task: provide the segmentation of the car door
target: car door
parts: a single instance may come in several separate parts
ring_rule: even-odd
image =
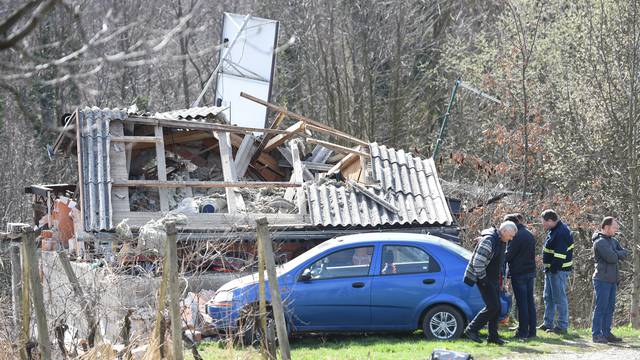
[[[416,314],[417,310],[428,298],[436,296],[441,290],[444,282],[444,273],[441,266],[422,246],[402,244],[385,244],[381,249],[381,255],[372,284],[372,324],[373,328],[390,330],[397,329],[415,329],[418,321]]]
[[[297,331],[322,330],[348,330],[355,331],[367,329],[371,321],[370,303],[371,297],[371,278],[370,274],[374,245],[344,248],[325,255],[305,266],[301,270],[291,292],[289,305],[292,309],[292,321]],[[310,273],[310,279],[304,280],[299,277],[307,269]]]

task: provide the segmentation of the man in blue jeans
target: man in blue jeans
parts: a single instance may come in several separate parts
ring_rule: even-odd
[[[573,263],[572,259],[574,243],[570,229],[559,218],[557,214],[554,210],[548,209],[541,213],[543,228],[548,232],[543,247],[543,263],[545,275],[544,294],[545,311],[544,314],[544,323],[538,328],[542,330],[559,334],[567,334],[569,322],[568,305],[568,301],[566,292],[567,280],[572,268]]]
[[[512,288],[515,298],[517,304],[519,325],[515,335],[518,340],[524,341],[536,337],[536,308],[534,300],[534,286],[536,275],[536,266],[535,262],[536,248],[536,242],[534,237],[524,224],[524,217],[520,214],[510,214],[505,217],[505,221],[511,221],[515,223],[518,229],[516,234],[512,240],[508,243],[505,258],[505,260],[508,265],[508,275],[511,279]]]
[[[593,275],[593,282],[595,297],[595,301],[592,320],[592,337],[594,343],[613,343],[622,342],[621,338],[614,336],[611,332],[612,321],[615,308],[616,294],[616,290],[619,279],[619,262],[623,259],[628,256],[628,251],[622,248],[619,243],[614,237],[620,226],[614,217],[605,217],[601,224],[601,230],[593,235],[593,252],[595,263],[595,271]]]

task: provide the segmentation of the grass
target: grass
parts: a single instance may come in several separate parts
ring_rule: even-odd
[[[534,358],[538,355],[573,352],[577,353],[609,348],[613,345],[592,344],[590,329],[571,329],[569,335],[561,336],[553,334],[541,333],[537,339],[526,342],[519,342],[506,336],[508,332],[505,328],[501,333],[509,342],[506,346],[500,346],[474,343],[467,340],[460,340],[443,342],[435,341],[426,341],[420,332],[408,335],[349,335],[305,336],[291,339],[292,359],[300,360],[304,359],[315,360],[372,359],[381,360],[428,359],[433,349],[445,349],[470,353],[477,359],[494,359],[504,357]],[[248,348],[231,347],[222,342],[205,342],[199,345],[200,354],[207,360],[229,359],[246,360],[262,359],[256,349]],[[616,346],[627,348],[640,349],[640,331],[625,327],[619,327],[612,332],[624,338],[624,343]]]

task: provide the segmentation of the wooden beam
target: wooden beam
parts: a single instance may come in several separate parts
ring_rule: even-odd
[[[344,168],[348,166],[359,159],[359,156],[355,154],[352,153],[347,155],[337,163],[329,170],[328,169],[327,175],[332,175],[336,173],[341,171]]]
[[[351,148],[343,146],[329,142],[312,138],[307,138],[307,143],[319,145],[330,149],[340,153],[349,154],[356,154],[362,156],[369,156],[369,154],[365,152]]]
[[[269,152],[283,144],[286,141],[295,135],[301,132],[304,132],[305,126],[305,122],[300,121],[287,128],[288,133],[284,134],[280,134],[272,138],[265,146],[263,151]]]
[[[156,155],[157,173],[158,181],[167,181],[167,177],[165,155],[164,141],[163,138],[163,130],[162,126],[156,125],[154,128],[155,135],[158,140],[156,143]],[[164,188],[160,188],[159,191],[160,207],[161,211],[169,211],[168,195],[168,191]]]
[[[268,142],[273,136],[273,133],[265,133],[264,137],[263,138],[257,148],[253,158],[252,157],[252,162],[256,160],[258,155],[261,153]],[[280,125],[284,119],[286,117],[285,116],[282,112],[278,113],[276,117],[270,126],[270,129],[279,129]]]
[[[307,129],[309,130],[323,133],[339,138],[355,143],[362,146],[368,146],[369,144],[368,142],[361,140],[350,135],[339,131],[335,129],[331,128],[317,126],[312,124],[308,124]]]
[[[231,187],[252,188],[279,188],[298,187],[303,185],[301,183],[279,182],[244,181],[228,182],[230,181],[168,181],[146,180],[128,180],[124,181],[114,181],[112,184],[113,187],[138,187],[161,188],[183,188],[187,187],[196,188],[227,188]]]
[[[111,136],[110,139],[111,142],[132,143],[147,143],[154,144],[156,143],[160,140],[154,136]]]
[[[241,91],[241,96],[264,106],[271,109],[282,113],[293,119],[296,119],[305,122],[306,124],[325,131],[325,132],[345,139],[356,143],[360,145],[369,145],[369,143],[360,139],[354,137],[348,134],[324,124],[287,110],[286,108],[270,103],[255,97]]]
[[[237,175],[240,178],[244,177],[245,174],[253,156],[258,146],[255,143],[255,138],[253,134],[245,134],[245,135],[236,153],[235,164]]]
[[[376,195],[374,192],[368,189],[364,186],[352,180],[349,180],[348,183],[350,185],[362,194],[380,205],[391,212],[398,213],[399,211],[397,207]]]
[[[130,116],[126,119],[121,120],[127,122],[153,126],[160,125],[164,127],[211,131],[238,133],[265,133],[280,134],[285,132],[284,130],[248,127],[204,122],[183,120],[174,120],[160,119],[149,117]]]
[[[233,183],[237,182],[237,175],[232,153],[232,149],[230,135],[228,132],[218,132],[216,137],[218,138],[220,153],[220,157],[222,165],[223,175],[225,182]],[[227,203],[227,207],[230,213],[236,213],[245,210],[245,206],[242,194],[239,193],[237,187],[226,187]]]

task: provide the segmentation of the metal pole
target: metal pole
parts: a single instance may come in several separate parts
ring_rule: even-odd
[[[438,156],[443,140],[448,120],[453,103],[454,103],[457,90],[461,83],[461,79],[458,78],[455,83],[451,95],[450,100],[448,104],[446,112],[445,112],[441,126],[436,143],[432,158],[435,160]]]
[[[224,51],[220,60],[216,67],[212,73],[205,86],[197,98],[194,102],[191,107],[198,107],[204,95],[211,84],[213,79],[219,70],[226,59],[230,51],[233,47],[251,18],[250,14],[245,16],[244,20],[235,36],[232,40],[229,45]]]

